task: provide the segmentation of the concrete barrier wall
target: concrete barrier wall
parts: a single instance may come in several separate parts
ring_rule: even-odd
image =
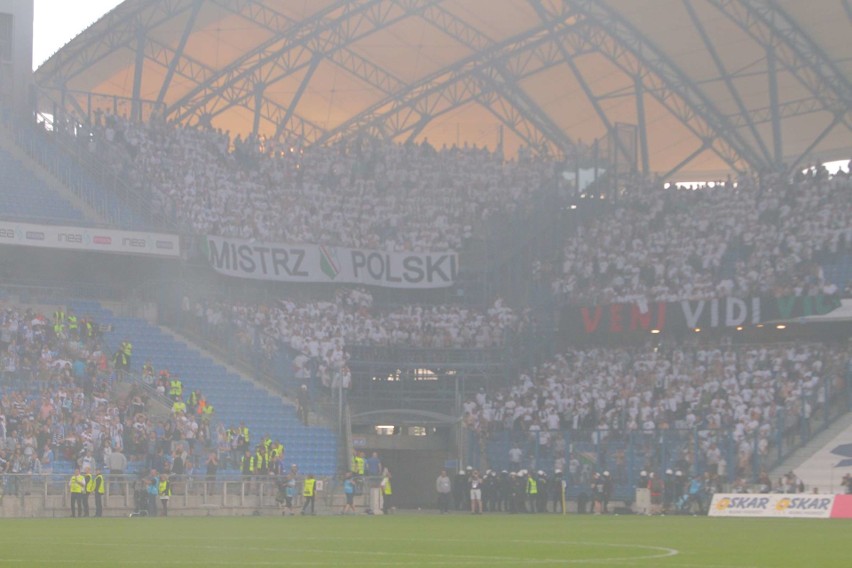
[[[284,510],[282,505],[276,499],[278,492],[277,482],[268,478],[247,480],[227,480],[212,482],[200,480],[174,480],[167,510],[170,516],[220,516],[281,515]],[[71,499],[64,476],[22,476],[18,477],[6,476],[3,495],[0,499],[0,518],[62,518],[71,516]],[[140,511],[133,488],[141,489],[136,477],[128,476],[118,480],[107,477],[107,485],[104,497],[103,517],[127,517]],[[345,499],[341,491],[329,480],[323,480],[322,489],[317,491],[315,506],[317,514],[327,514],[341,512]],[[301,486],[299,482],[293,505],[296,515],[302,505]],[[357,510],[362,511],[366,508],[367,495],[358,495],[355,502]],[[95,515],[95,495],[88,495],[90,517]],[[158,515],[163,512],[158,506]]]

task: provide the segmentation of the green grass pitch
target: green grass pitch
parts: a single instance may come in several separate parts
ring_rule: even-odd
[[[402,514],[389,516],[247,517],[56,519],[0,519],[0,567],[82,566],[199,566],[288,566],[405,567],[428,566],[494,567],[543,566],[621,566],[689,568],[801,567],[816,568],[852,566],[852,522],[839,520],[723,519],[700,517],[563,516],[455,515],[449,516]]]

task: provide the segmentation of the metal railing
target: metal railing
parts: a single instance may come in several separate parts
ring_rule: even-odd
[[[152,208],[151,197],[130,186],[119,170],[111,171],[105,164],[103,157],[88,150],[88,138],[72,132],[55,131],[49,123],[42,123],[41,127],[10,112],[1,112],[0,117],[5,127],[11,131],[14,143],[29,157],[55,177],[98,215],[109,226],[140,229],[153,227],[177,230],[177,225],[160,211]]]
[[[186,514],[208,514],[219,509],[224,514],[244,514],[249,511],[265,511],[273,513],[283,510],[286,503],[285,477],[266,475],[250,476],[221,474],[215,475],[194,474],[169,476],[170,488],[168,507],[169,513]],[[71,516],[70,474],[51,473],[31,474],[0,474],[0,516]],[[105,473],[102,499],[106,516],[137,514],[148,515],[161,512],[161,495],[156,495],[153,504],[148,491],[148,476],[141,475]],[[320,514],[339,512],[344,502],[340,483],[335,478],[321,477],[316,479],[315,511]],[[292,510],[297,513],[304,504],[303,489],[304,476],[298,476],[292,495]],[[363,491],[358,493],[356,507],[367,508],[367,494]],[[89,516],[94,516],[95,496],[90,492],[85,498],[88,502]]]

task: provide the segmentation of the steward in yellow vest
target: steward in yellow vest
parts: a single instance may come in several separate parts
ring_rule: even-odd
[[[391,475],[388,469],[386,468],[383,474],[383,478],[380,484],[380,488],[382,493],[382,510],[384,514],[388,514],[392,508],[392,494]]]
[[[162,516],[168,516],[168,504],[171,494],[171,487],[168,475],[163,474],[160,479],[158,486],[158,493],[162,508]]]
[[[302,515],[306,515],[309,507],[310,507],[310,514],[315,515],[315,504],[314,506],[316,487],[316,480],[314,474],[309,474],[303,483],[303,490],[302,494],[304,499],[304,503],[301,512]]]
[[[93,484],[93,493],[95,497],[95,517],[103,517],[103,498],[105,491],[105,485],[104,478],[100,470],[97,469]]]
[[[86,481],[83,475],[80,474],[80,470],[76,469],[69,482],[69,488],[71,496],[71,509],[72,517],[83,517],[83,510],[82,499],[86,485]]]

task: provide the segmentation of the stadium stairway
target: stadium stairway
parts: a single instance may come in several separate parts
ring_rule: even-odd
[[[74,225],[87,225],[98,220],[93,211],[89,211],[55,181],[21,152],[0,137],[0,216],[7,219],[34,222],[56,222]]]
[[[792,471],[803,480],[808,488],[816,487],[821,492],[841,490],[840,483],[843,473],[848,472],[837,468],[835,462],[840,462],[844,456],[830,454],[830,450],[839,444],[852,442],[852,437],[848,437],[852,432],[852,412],[848,412],[832,422],[820,433],[815,436],[803,446],[792,453],[770,472],[770,480],[775,480]],[[808,467],[814,458],[825,457],[818,454],[826,454],[826,448],[829,452],[827,458],[828,464],[824,458],[815,472],[813,467]]]
[[[185,397],[193,390],[199,390],[215,408],[214,419],[222,422],[226,427],[238,425],[241,420],[249,427],[252,444],[259,442],[266,433],[285,445],[285,460],[287,464],[297,464],[301,472],[327,476],[336,474],[337,441],[334,431],[323,427],[305,427],[299,421],[294,407],[282,398],[267,391],[215,360],[213,356],[193,347],[140,318],[117,316],[97,302],[75,300],[67,305],[78,314],[90,316],[99,323],[112,325],[112,331],[104,334],[105,347],[113,354],[122,340],[127,339],[133,343],[132,371],[139,371],[146,360],[151,361],[155,369],[167,369],[181,378]]]

